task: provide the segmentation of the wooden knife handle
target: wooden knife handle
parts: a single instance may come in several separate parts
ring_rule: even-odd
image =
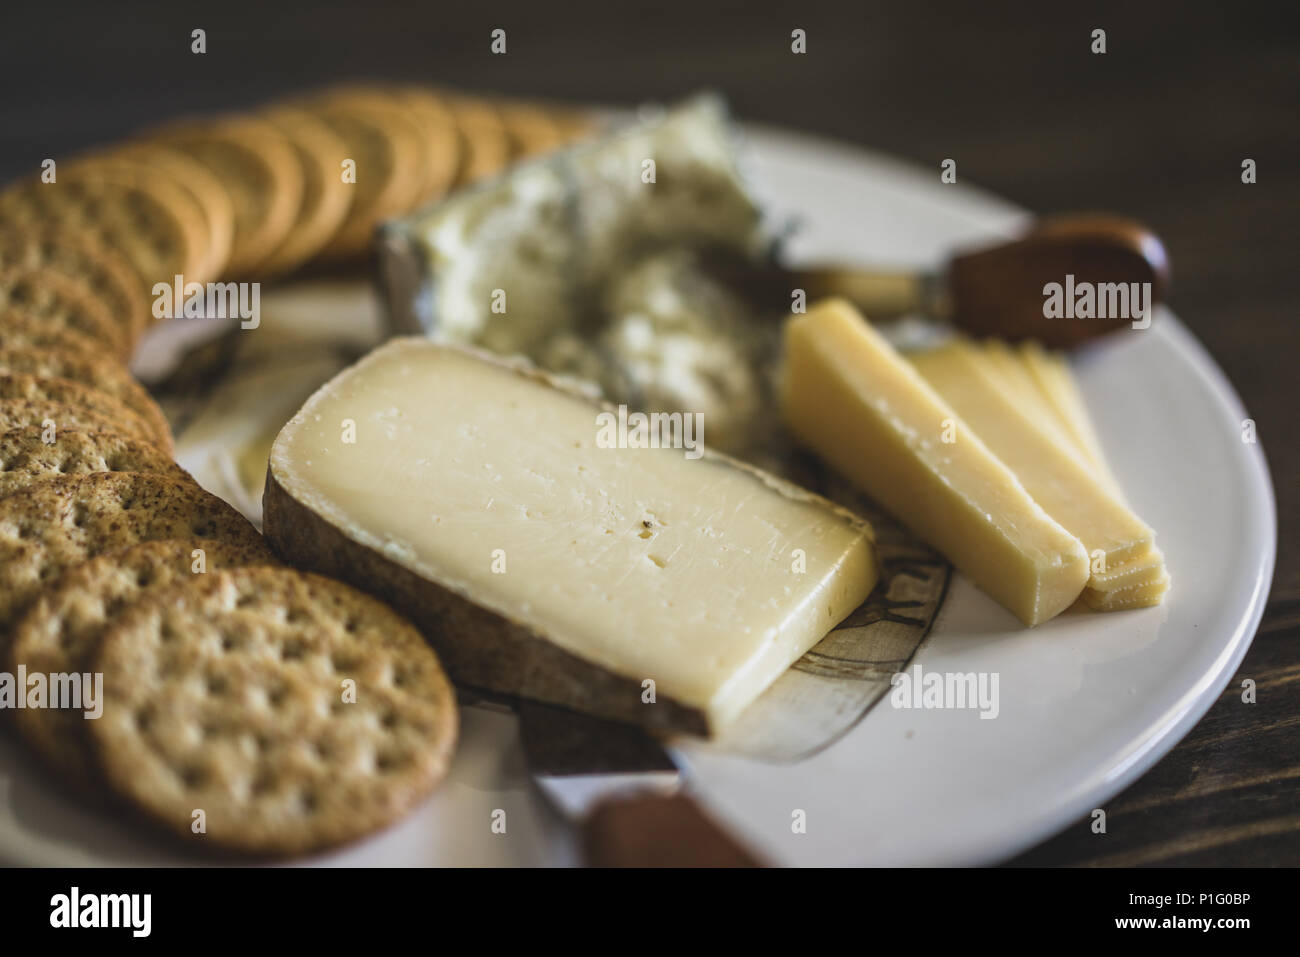
[[[603,802],[584,821],[582,839],[585,863],[593,867],[753,867],[762,866],[759,860],[717,825],[695,801],[683,794],[667,796],[650,794]]]

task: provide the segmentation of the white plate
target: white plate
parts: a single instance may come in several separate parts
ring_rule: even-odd
[[[847,735],[800,765],[769,765],[717,754],[696,745],[682,747],[699,795],[734,832],[774,862],[793,864],[978,864],[1012,856],[1108,800],[1165,754],[1207,710],[1241,661],[1262,613],[1272,572],[1276,532],[1272,492],[1259,446],[1241,442],[1243,410],[1226,379],[1192,336],[1166,310],[1146,332],[1122,334],[1078,357],[1077,372],[1112,466],[1137,511],[1157,530],[1173,577],[1173,591],[1159,608],[1105,615],[1068,614],[1030,631],[960,577],[955,581],[934,631],[916,657],[925,670],[999,674],[1000,714],[984,721],[973,711],[904,711],[884,701]],[[954,246],[1012,232],[1025,214],[987,195],[868,152],[780,131],[752,130],[753,176],[777,216],[795,216],[803,226],[790,252],[810,259],[928,265]],[[531,787],[512,714],[465,707],[462,741],[449,780],[429,802],[393,829],[361,845],[318,859],[328,865],[507,864],[573,863],[572,833]],[[181,862],[172,850],[71,803],[8,737],[0,740],[0,860],[16,863],[76,864]],[[493,811],[506,811],[506,834],[493,833]],[[796,810],[806,815],[806,832],[795,834],[791,825]]]

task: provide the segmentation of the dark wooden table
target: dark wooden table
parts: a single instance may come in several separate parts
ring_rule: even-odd
[[[0,176],[35,170],[40,161],[182,112],[249,105],[278,92],[354,77],[381,76],[436,81],[478,90],[617,104],[671,98],[705,86],[721,89],[742,118],[802,128],[885,150],[928,167],[955,157],[961,181],[986,187],[1038,212],[1109,209],[1145,220],[1165,238],[1176,271],[1172,305],[1208,347],[1239,390],[1267,453],[1278,498],[1280,547],[1272,594],[1259,634],[1238,675],[1197,728],[1144,778],[1108,804],[1108,835],[1099,839],[1082,820],[1012,864],[1300,864],[1300,453],[1297,306],[1300,301],[1300,138],[1300,40],[1287,19],[1295,4],[1078,5],[1047,11],[1044,4],[788,4],[775,11],[754,3],[621,3],[507,4],[317,3],[309,13],[275,4],[228,0],[187,11],[181,5],[11,3],[0,29]],[[1258,682],[1258,704],[1243,705],[1237,690],[1245,676]],[[489,55],[489,32],[507,29],[507,55]],[[190,55],[190,31],[207,30],[208,54]],[[808,54],[789,53],[791,29],[807,30]],[[1090,53],[1090,33],[1106,29],[1107,53]],[[1256,185],[1240,182],[1245,157],[1259,165]]]

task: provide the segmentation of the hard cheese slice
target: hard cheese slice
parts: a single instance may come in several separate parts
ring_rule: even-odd
[[[798,437],[939,550],[982,588],[1031,626],[1055,616],[1078,598],[1088,577],[1088,559],[1082,545],[1032,499],[1016,476],[959,420],[955,412],[847,302],[833,299],[787,321],[782,399],[785,418]]]
[[[617,446],[617,431],[600,408],[537,373],[479,354],[416,338],[392,340],[321,388],[278,436],[271,455],[264,527],[274,547],[291,560],[350,580],[390,600],[421,624],[458,682],[657,727],[707,732],[736,715],[800,656],[866,599],[877,578],[872,531],[863,520],[793,485],[705,450]]]
[[[1090,465],[1073,450],[1039,425],[1010,391],[1003,388],[972,355],[967,344],[959,342],[908,357],[923,377],[943,396],[989,447],[1016,474],[1034,500],[1081,542],[1091,556],[1101,550],[1108,566],[1117,565],[1128,556],[1149,550],[1155,534],[1096,478]]]
[[[1040,395],[1081,454],[1093,464],[1099,478],[1119,496],[1118,484],[1110,473],[1097,435],[1083,399],[1066,360],[1061,354],[1049,352],[1037,343],[1026,342],[1019,348],[1019,358],[1025,371],[1038,388]]]

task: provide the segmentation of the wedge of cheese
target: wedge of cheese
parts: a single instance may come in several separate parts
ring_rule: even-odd
[[[784,418],[796,436],[941,552],[972,580],[1026,623],[1033,626],[1054,616],[1077,600],[1088,578],[1088,557],[1081,543],[1034,501],[1012,471],[960,420],[955,412],[847,302],[832,299],[786,321],[782,400]]]
[[[414,338],[391,340],[319,390],[277,437],[270,459],[264,523],[270,544],[288,560],[350,581],[387,599],[420,624],[457,682],[667,730],[708,733],[737,715],[790,665],[865,600],[878,578],[873,536],[866,521],[789,483],[684,441],[691,433],[676,430],[681,447],[664,447],[670,432],[620,431],[621,417],[535,371],[476,352]]]
[[[1118,565],[1129,556],[1149,550],[1154,539],[1154,532],[1095,477],[1092,467],[1075,451],[1037,423],[1035,416],[1025,410],[1012,391],[1003,388],[972,355],[970,345],[961,341],[909,356],[916,369],[956,411],[1003,462],[1016,474],[1033,499],[1083,544],[1090,557],[1102,552],[1107,567]]]

